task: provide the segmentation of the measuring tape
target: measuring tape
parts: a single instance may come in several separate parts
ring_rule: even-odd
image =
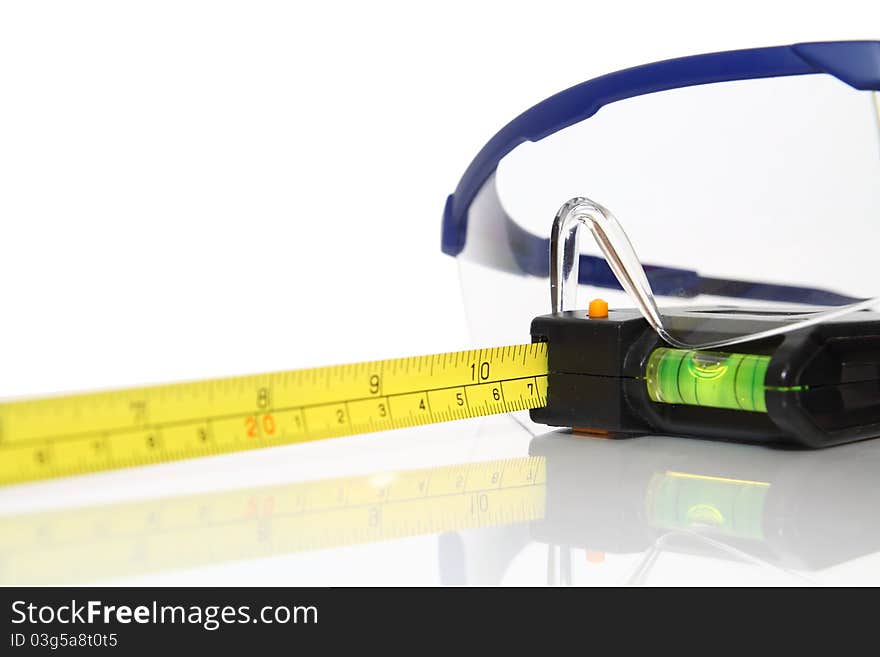
[[[535,408],[546,405],[547,371],[547,343],[529,344],[362,363],[87,394],[0,403],[0,484],[12,483],[190,458]]]
[[[528,522],[545,517],[546,459],[540,456],[511,459],[227,491],[0,517],[0,585],[80,582],[230,561],[468,529]]]

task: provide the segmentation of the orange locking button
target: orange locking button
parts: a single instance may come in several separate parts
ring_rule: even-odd
[[[608,318],[608,302],[602,299],[598,298],[590,301],[588,309],[588,315],[590,319]]]

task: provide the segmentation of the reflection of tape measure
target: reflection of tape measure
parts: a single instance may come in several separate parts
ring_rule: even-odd
[[[103,578],[212,563],[480,527],[504,525],[540,519],[544,514],[546,465],[544,457],[531,457],[332,480],[327,480],[92,507],[0,517],[0,584],[58,583]]]
[[[194,457],[540,407],[546,402],[547,344],[531,344],[382,361],[71,396],[0,403],[0,483],[9,483]]]

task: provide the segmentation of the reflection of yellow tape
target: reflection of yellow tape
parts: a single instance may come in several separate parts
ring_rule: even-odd
[[[547,344],[531,344],[187,383],[41,399],[0,403],[0,484],[9,483],[251,449],[540,407],[546,400]]]
[[[0,517],[0,584],[31,584],[77,582],[160,570],[457,530],[532,521],[544,517],[546,466],[544,457],[524,458],[241,490],[4,517]]]

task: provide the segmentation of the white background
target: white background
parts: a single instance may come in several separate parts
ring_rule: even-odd
[[[282,369],[441,351],[468,346],[455,262],[440,252],[440,218],[446,197],[478,148],[511,117],[554,92],[602,73],[674,56],[802,41],[879,37],[880,7],[876,2],[662,2],[423,3],[153,2],[6,2],[0,8],[0,282],[3,298],[0,326],[0,397]],[[167,491],[197,476],[208,482],[218,466],[228,475],[250,466],[255,480],[272,459],[323,458],[327,475],[342,476],[353,470],[342,441],[327,453],[295,451],[295,456],[170,466],[129,475],[151,490]],[[97,487],[96,499],[114,498],[125,481],[109,475],[4,493],[9,506],[42,495],[47,500]],[[456,459],[433,438],[401,459],[400,439],[393,438],[391,456],[356,447],[364,471]]]

